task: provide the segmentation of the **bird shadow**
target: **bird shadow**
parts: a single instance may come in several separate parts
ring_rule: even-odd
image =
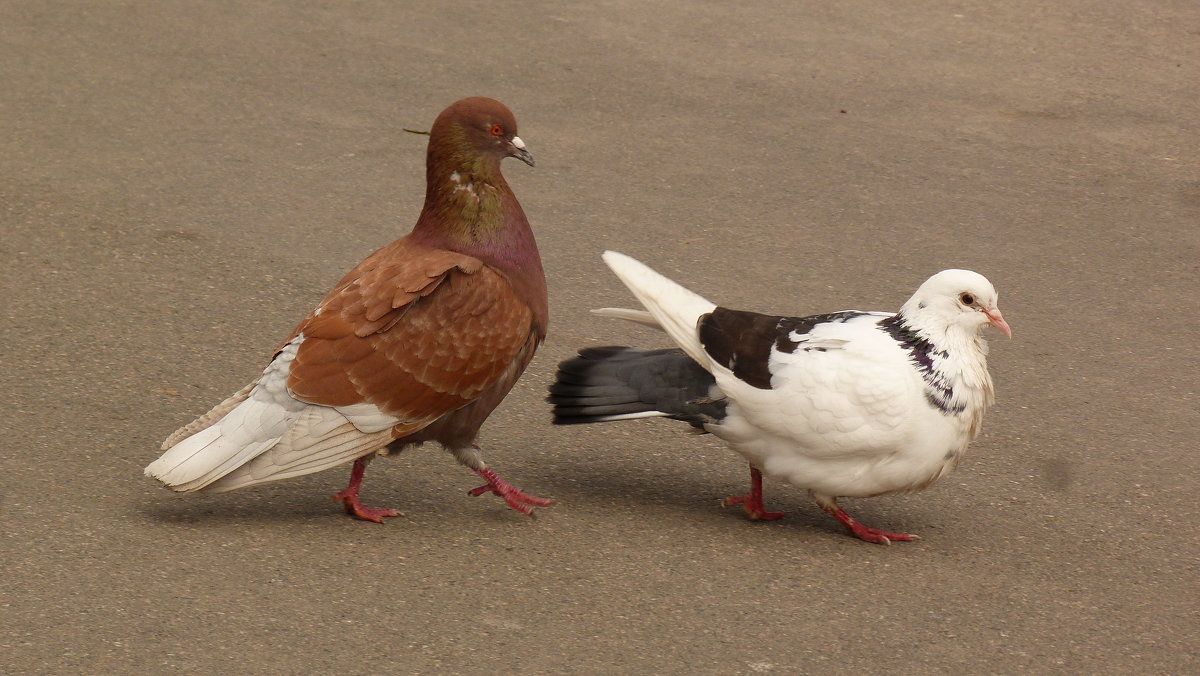
[[[301,495],[277,496],[248,495],[235,497],[211,496],[170,496],[166,498],[148,497],[138,502],[134,509],[149,520],[160,524],[185,525],[228,525],[234,523],[290,523],[320,520],[335,516],[345,516],[342,508],[332,502]]]
[[[146,495],[130,508],[151,522],[162,525],[223,528],[233,525],[270,524],[316,524],[352,521],[370,526],[374,524],[353,519],[333,497],[337,490],[317,480],[301,480],[222,494],[174,494],[167,491]],[[469,497],[461,482],[393,481],[375,481],[364,501],[372,507],[397,507],[402,516],[385,519],[384,523],[406,523],[412,525],[423,522],[459,518],[471,518],[499,524],[527,518],[507,507],[499,498],[492,496]],[[498,505],[487,505],[489,498],[498,501]]]
[[[785,524],[790,528],[842,533],[842,527],[814,506],[805,493],[781,482],[770,482],[766,490],[768,510],[785,512],[784,520],[770,522],[752,522],[740,506],[724,507],[721,503],[727,497],[747,493],[749,486],[749,471],[740,476],[744,466],[732,460],[727,468],[700,474],[684,466],[629,467],[614,469],[610,464],[582,461],[573,472],[553,472],[536,480],[537,487],[561,503],[588,510],[608,509],[617,504],[628,510],[644,510],[649,518],[681,518],[718,524],[740,523]]]
[[[766,509],[786,513],[781,521],[751,522],[740,507],[722,507],[721,500],[748,491],[749,471],[734,457],[725,462],[702,453],[694,457],[657,457],[654,462],[623,462],[620,458],[582,455],[560,456],[548,462],[508,468],[530,494],[554,500],[556,504],[533,511],[558,522],[617,511],[642,513],[647,519],[680,519],[712,526],[774,524],[793,532],[845,533],[842,527],[813,504],[803,491],[769,478],[765,485]],[[340,523],[351,519],[331,497],[338,490],[317,479],[302,479],[260,486],[253,490],[216,494],[176,494],[166,491],[147,492],[131,508],[154,524],[222,529],[240,525]],[[408,515],[386,523],[437,522],[465,518],[503,525],[525,517],[500,504],[492,508],[475,508],[455,500],[499,500],[493,496],[467,497],[461,483],[444,477],[394,477],[376,482],[364,500],[373,506],[394,506]],[[851,511],[860,521],[889,528],[907,522],[920,529],[921,515],[905,504],[899,512],[863,501],[854,503]]]

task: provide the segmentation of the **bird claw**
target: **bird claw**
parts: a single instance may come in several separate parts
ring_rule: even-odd
[[[848,528],[851,534],[867,542],[886,545],[890,545],[895,541],[913,541],[921,538],[917,535],[902,533],[896,533],[860,526],[860,530]]]
[[[868,527],[856,521],[843,510],[839,508],[835,510],[826,510],[846,527],[851,534],[864,541],[877,544],[889,545],[893,542],[912,541],[920,539],[917,535],[911,534],[890,532]]]
[[[721,506],[728,507],[741,504],[745,513],[749,520],[755,521],[762,520],[766,521],[777,520],[783,518],[785,512],[769,512],[765,511],[761,500],[761,496],[755,496],[751,494],[739,496],[730,496],[721,501]]]
[[[372,456],[367,456],[357,458],[353,467],[350,481],[347,488],[331,497],[334,502],[342,501],[346,513],[358,519],[383,524],[383,518],[405,516],[400,512],[394,509],[382,508],[371,508],[362,504],[359,498],[359,492],[365,469]]]
[[[384,518],[405,516],[401,511],[388,508],[373,508],[363,505],[359,499],[356,491],[348,489],[334,495],[331,499],[335,502],[342,501],[346,513],[358,519],[382,524]]]
[[[532,507],[537,506],[548,506],[554,504],[553,500],[540,498],[528,495],[519,489],[509,484],[495,474],[492,470],[486,468],[475,471],[486,480],[486,484],[467,491],[469,496],[476,497],[490,492],[503,498],[508,506],[515,510],[532,517],[534,513]]]
[[[763,520],[768,521],[780,519],[784,516],[784,512],[766,512],[763,502],[762,474],[759,469],[752,465],[750,467],[751,477],[751,485],[749,494],[738,496],[731,496],[722,501],[722,506],[726,507],[741,504],[745,513],[750,520],[755,521]]]

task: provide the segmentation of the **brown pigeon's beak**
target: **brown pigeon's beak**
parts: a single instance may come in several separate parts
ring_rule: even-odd
[[[535,166],[534,158],[531,153],[526,150],[525,144],[519,136],[514,136],[509,144],[510,148],[509,156],[515,157],[532,167]]]
[[[1010,327],[1003,317],[998,308],[994,308],[989,310],[984,310],[984,314],[988,319],[990,324],[1004,333],[1007,337],[1011,338],[1012,332]]]

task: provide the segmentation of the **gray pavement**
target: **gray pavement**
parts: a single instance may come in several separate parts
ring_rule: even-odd
[[[1200,7],[1194,2],[783,2],[199,3],[173,2],[0,2],[0,272],[0,673],[858,674],[863,673],[1194,673],[1198,672],[1197,328],[1200,226]],[[505,479],[560,503],[527,520],[493,497],[467,498],[476,477],[434,447],[372,465],[363,498],[408,514],[383,526],[349,520],[328,498],[349,476],[339,470],[219,496],[174,496],[141,475],[164,436],[252,378],[274,346],[352,264],[410,228],[421,205],[425,138],[401,130],[426,127],[449,101],[481,93],[510,105],[539,166],[504,165],[539,237],[551,291],[552,333],[521,383],[484,429],[485,456]],[[588,308],[633,302],[598,259],[605,247],[629,253],[726,306],[783,313],[895,308],[931,273],[950,266],[975,268],[995,282],[1015,338],[991,342],[998,402],[960,469],[923,494],[845,501],[864,523],[922,534],[922,541],[881,548],[850,539],[796,489],[768,480],[768,506],[789,512],[784,521],[753,524],[717,501],[746,487],[745,463],[714,440],[663,420],[555,430],[541,398],[556,363],[580,346],[615,343],[663,345],[662,335],[590,316]]]

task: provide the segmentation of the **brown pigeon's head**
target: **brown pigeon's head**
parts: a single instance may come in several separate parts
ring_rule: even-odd
[[[470,164],[468,158],[472,156],[493,159],[497,162],[504,157],[516,157],[530,166],[534,165],[533,157],[526,149],[524,143],[517,134],[517,123],[511,111],[503,104],[496,100],[484,97],[471,97],[457,101],[445,109],[435,121],[431,130],[430,148],[442,147],[451,156],[457,156],[463,164]]]

